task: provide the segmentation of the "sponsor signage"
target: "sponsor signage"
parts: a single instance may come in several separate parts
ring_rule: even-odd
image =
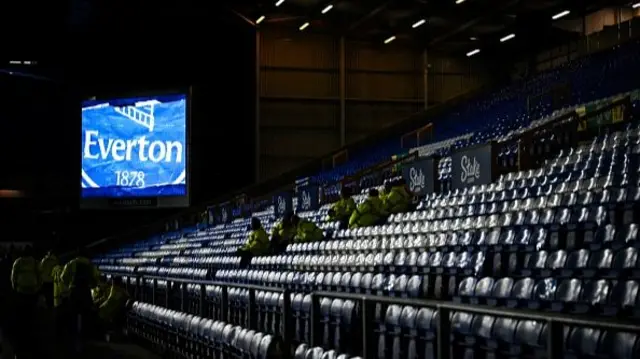
[[[298,189],[297,212],[302,212],[316,210],[319,206],[319,191],[317,186],[305,186]]]
[[[219,205],[218,220],[219,218],[218,223],[223,224],[229,223],[233,220],[233,216],[231,204],[229,202]]]
[[[420,158],[403,166],[403,177],[411,193],[417,196],[423,196],[435,192],[435,186],[436,166],[437,160],[433,158]]]
[[[289,212],[293,212],[292,197],[291,192],[281,192],[273,197],[274,215],[278,218],[282,217],[285,213]]]
[[[452,189],[460,189],[466,187],[475,185],[490,184],[495,178],[495,174],[496,166],[494,166],[494,143],[489,143],[459,150],[452,155],[452,176],[451,181]]]

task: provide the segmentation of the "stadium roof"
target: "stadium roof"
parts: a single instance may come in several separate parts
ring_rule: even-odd
[[[602,8],[620,5],[633,5],[627,0],[394,0],[263,0],[259,1],[235,0],[232,6],[234,10],[249,21],[264,26],[276,26],[294,31],[316,31],[334,33],[340,35],[345,34],[351,38],[382,43],[404,42],[417,47],[437,49],[441,51],[466,53],[474,49],[489,47],[517,38],[522,46],[531,47],[538,44],[547,46],[567,42],[570,38],[580,36],[577,32],[566,31],[552,24],[563,19],[574,19]]]
[[[640,5],[640,0],[224,0],[214,4],[192,1],[160,3],[153,7],[153,16],[137,16],[151,11],[144,5],[128,3],[122,0],[107,1],[95,0],[69,0],[72,4],[66,28],[81,34],[88,28],[102,32],[104,28],[115,29],[127,18],[139,28],[147,28],[146,23],[156,21],[163,27],[175,23],[214,23],[228,14],[228,10],[252,25],[267,28],[277,28],[284,31],[328,33],[337,36],[345,35],[351,39],[383,44],[393,42],[421,49],[426,48],[445,53],[464,55],[479,48],[483,53],[506,48],[501,40],[508,43],[509,53],[532,53],[562,44],[579,37],[579,27],[566,25],[567,21],[579,19],[581,15],[591,13],[605,7]],[[53,59],[40,59],[36,66],[29,66],[27,72],[35,76],[60,75],[60,68],[68,59],[52,63]],[[38,60],[29,58],[16,58],[11,60]],[[2,63],[0,69],[7,70],[7,63]],[[132,14],[120,20],[121,14]],[[565,14],[559,19],[553,19],[559,14]]]

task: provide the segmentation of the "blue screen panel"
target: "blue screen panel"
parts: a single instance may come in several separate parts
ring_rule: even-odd
[[[187,141],[187,95],[171,95],[96,101],[85,101],[82,105],[82,172],[81,182],[83,198],[168,197],[187,196]]]

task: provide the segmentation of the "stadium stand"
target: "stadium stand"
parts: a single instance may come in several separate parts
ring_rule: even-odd
[[[640,270],[638,227],[640,190],[638,183],[640,128],[637,124],[639,43],[631,43],[569,64],[476,100],[433,122],[441,123],[433,143],[412,152],[413,156],[438,156],[438,191],[419,199],[417,210],[390,216],[385,225],[343,230],[327,216],[332,196],[347,175],[364,191],[397,174],[394,162],[376,165],[400,149],[386,146],[331,172],[315,176],[327,185],[328,199],[317,211],[299,213],[325,230],[327,241],[289,245],[283,255],[254,257],[249,268],[241,268],[236,251],[246,240],[249,219],[245,217],[204,229],[191,229],[155,236],[94,258],[106,275],[123,275],[132,297],[136,299],[128,324],[133,334],[169,352],[192,358],[216,357],[265,358],[292,353],[295,358],[461,358],[639,358]],[[494,143],[500,176],[492,183],[457,189],[451,188],[451,154],[460,149],[484,143]],[[569,82],[572,94],[558,110],[553,88]],[[272,205],[253,213],[269,229],[276,219]],[[538,95],[539,103],[523,103],[533,95]]]

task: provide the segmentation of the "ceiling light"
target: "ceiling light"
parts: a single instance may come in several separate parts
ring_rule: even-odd
[[[384,41],[384,44],[387,44],[395,40],[396,38],[396,36],[392,36],[388,38]]]
[[[300,32],[301,31],[305,30],[310,24],[309,23],[309,22],[307,22],[303,24],[299,27]]]
[[[278,0],[275,4],[276,7],[280,6],[283,2],[284,3],[285,0]]]
[[[635,8],[640,8],[640,2],[638,3],[636,3],[632,5],[632,8],[637,9]]]
[[[507,35],[501,38],[500,41],[501,42],[505,42],[514,38],[515,38],[515,34],[512,33],[512,34]]]
[[[261,16],[256,20],[255,24],[256,22],[256,25],[259,24],[265,20],[265,16]]]
[[[476,41],[477,39],[477,37],[470,37],[471,42],[472,41]]]
[[[474,50],[473,50],[467,53],[466,56],[469,57],[473,56],[479,53],[480,51],[480,49],[476,49]]]
[[[422,19],[416,22],[412,25],[412,29],[413,27],[414,29],[426,23],[426,20],[424,19]]]
[[[552,17],[553,20],[556,20],[566,16],[570,14],[570,11],[568,10],[566,10],[559,13],[553,16]]]
[[[455,4],[456,2],[456,4],[460,4],[464,2],[466,0],[456,0]]]
[[[323,9],[321,13],[324,14],[325,14],[330,11],[333,7],[333,6],[334,5],[330,4],[328,5]]]

